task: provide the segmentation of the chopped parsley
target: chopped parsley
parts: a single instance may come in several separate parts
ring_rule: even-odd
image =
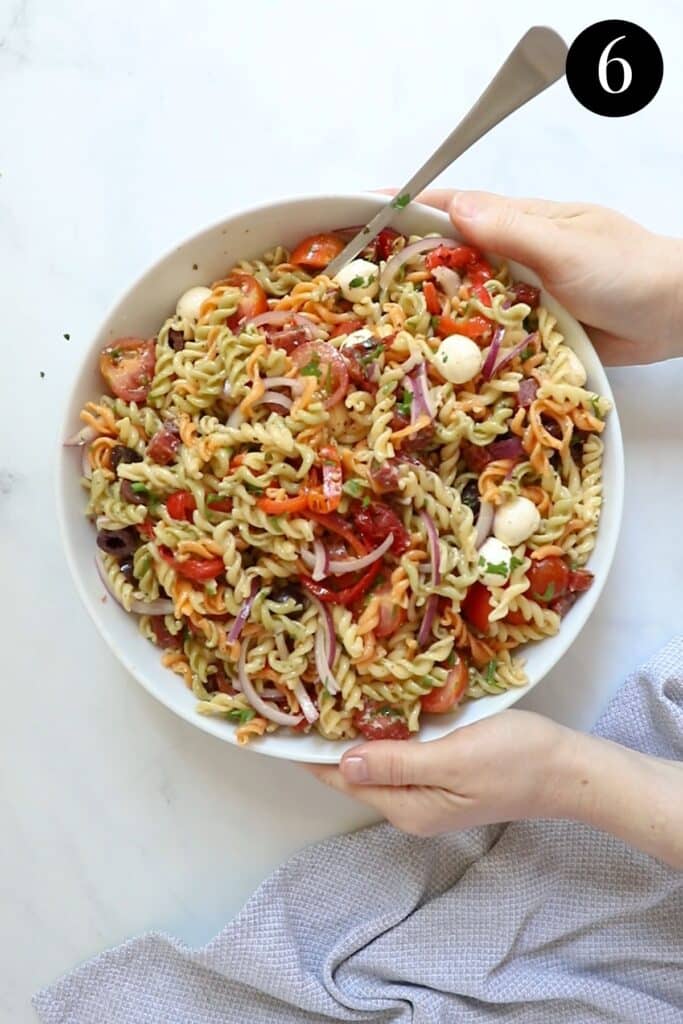
[[[498,663],[496,659],[492,659],[492,660],[488,662],[485,672],[485,679],[487,683],[492,683],[496,672],[497,671]]]
[[[479,557],[479,566],[485,566],[485,573],[494,575],[498,575],[505,578],[508,574],[508,567],[506,562],[495,563],[487,562],[483,557]]]
[[[444,364],[448,362],[448,355],[446,351],[445,350],[442,354],[441,359],[442,363],[444,363]]]
[[[510,564],[510,571],[513,572],[517,568],[523,564],[523,561],[515,556],[512,556]]]
[[[263,493],[263,488],[253,485],[246,481],[245,486],[248,492],[253,494],[260,497]]]
[[[255,712],[252,708],[244,709],[234,708],[227,712],[227,718],[232,721],[239,722],[240,724],[244,724],[250,721],[255,716]]]
[[[591,405],[595,416],[600,419],[602,418],[599,396],[593,395],[590,400]]]
[[[437,315],[432,315],[430,318],[430,325],[432,330],[436,331],[439,327],[440,317]]]
[[[404,389],[402,397],[400,401],[396,403],[396,408],[398,413],[405,416],[409,416],[411,411],[413,397],[413,393],[407,389]]]
[[[280,528],[281,524],[281,517],[278,515],[269,515],[268,518],[269,522],[276,528]]]
[[[407,192],[397,196],[393,199],[391,204],[393,208],[398,209],[402,209],[406,207],[410,201],[411,198],[409,193]]]
[[[211,494],[207,499],[207,504],[211,505],[225,501],[226,499],[225,495],[215,494]]]
[[[455,650],[451,650],[451,651],[447,658],[445,663],[447,668],[451,668],[455,666],[456,660],[456,654]]]
[[[355,498],[360,498],[364,490],[367,486],[366,482],[357,478],[353,478],[346,481],[342,487],[343,492]]]
[[[555,592],[555,586],[553,582],[550,582],[546,588],[545,592],[542,594],[536,594],[532,595],[539,601],[547,602],[551,601],[554,596]]]
[[[304,376],[314,376],[320,378],[321,374],[319,357],[315,354],[310,361],[300,370],[300,374]]]
[[[527,346],[521,353],[520,357],[522,361],[524,361],[529,358],[530,358],[533,353],[533,346]]]
[[[401,712],[396,709],[391,707],[387,705],[379,709],[376,714],[384,717],[401,718],[402,716]]]
[[[118,363],[122,357],[123,354],[121,348],[115,348],[110,350],[109,354],[111,359],[114,363]]]
[[[361,276],[353,277],[349,283],[349,288],[355,288],[362,287],[365,283],[365,279]]]
[[[144,556],[140,563],[139,568],[138,578],[144,575],[149,569],[152,562],[152,558],[149,554]]]
[[[362,507],[365,508],[369,507],[371,503],[371,499],[369,495],[366,495],[362,500]]]
[[[217,592],[217,584],[215,580],[210,580],[212,581],[207,581],[204,585],[205,592],[212,596],[214,596]]]
[[[131,488],[134,493],[139,494],[143,496],[149,496],[150,493],[146,485],[140,482],[132,483]]]
[[[381,344],[377,344],[363,356],[359,360],[361,366],[365,367],[378,358],[384,352],[384,346]]]

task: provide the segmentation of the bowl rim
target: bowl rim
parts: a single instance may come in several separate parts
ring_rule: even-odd
[[[126,306],[143,279],[159,269],[178,252],[210,233],[219,232],[238,219],[300,203],[354,202],[372,200],[381,206],[391,202],[392,196],[371,191],[342,193],[300,193],[272,199],[230,213],[201,227],[166,249],[159,257],[142,269],[124,291],[115,298],[91,335],[61,404],[54,471],[58,530],[69,571],[81,601],[98,631],[113,654],[137,683],[152,697],[175,715],[217,740],[238,746],[233,729],[218,731],[211,727],[212,719],[198,714],[194,708],[180,708],[171,695],[154,689],[125,647],[113,637],[104,618],[98,615],[72,551],[68,530],[69,513],[63,478],[65,451],[64,442],[81,377],[93,356],[96,340],[118,311]],[[590,588],[590,606],[557,658],[524,687],[510,689],[496,697],[496,706],[487,717],[509,708],[535,688],[566,654],[583,629],[599,600],[612,568],[622,522],[624,497],[624,445],[618,410],[606,372],[582,324],[550,295],[552,300],[592,349],[601,372],[600,390],[611,402],[610,420],[613,485],[610,495],[612,510],[612,529],[602,542],[602,555],[606,568]],[[362,739],[350,741],[326,741],[329,748],[313,755],[305,749],[299,738],[284,750],[269,742],[266,735],[260,743],[247,744],[240,749],[279,760],[307,763],[337,764],[344,751]],[[407,209],[420,209],[443,220],[453,238],[460,235],[443,210],[413,200]],[[542,284],[536,273],[518,262],[505,258],[507,262],[523,268],[525,279]],[[453,720],[446,734],[465,726]],[[419,732],[412,741],[424,741]],[[486,253],[501,258],[494,250]]]

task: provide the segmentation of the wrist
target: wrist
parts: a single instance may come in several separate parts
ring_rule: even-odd
[[[662,358],[674,358],[683,356],[683,240],[659,236],[656,240],[657,248],[654,265],[661,268],[659,283],[659,289],[655,292],[653,310],[656,331],[663,349]]]

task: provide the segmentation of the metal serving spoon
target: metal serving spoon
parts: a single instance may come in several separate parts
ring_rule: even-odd
[[[356,235],[327,267],[325,273],[332,277],[360,252],[390,222],[396,211],[402,209],[471,146],[495,126],[564,75],[567,47],[562,38],[551,28],[537,26],[532,28],[521,38],[483,94],[455,129],[389,203]]]

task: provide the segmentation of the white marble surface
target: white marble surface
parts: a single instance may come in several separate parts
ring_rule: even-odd
[[[320,788],[297,767],[243,754],[193,729],[153,702],[118,665],[86,617],[67,575],[55,527],[52,463],[65,391],[95,326],[115,297],[157,254],[197,227],[264,198],[315,191],[361,189],[400,181],[451,127],[524,28],[550,17],[547,4],[531,2],[477,6],[446,0],[423,5],[356,0],[242,5],[238,15],[209,0],[121,0],[106,7],[77,0],[0,0],[0,247],[3,363],[0,379],[0,629],[3,639],[3,700],[0,718],[0,1019],[19,1024],[33,1019],[29,993],[89,955],[144,929],[167,929],[193,944],[207,941],[278,861],[307,842],[369,820],[358,808]],[[629,668],[680,628],[680,546],[670,540],[680,529],[683,362],[664,367],[610,373],[622,416],[627,456],[627,500],[622,539],[613,572],[592,620],[573,650],[526,704],[577,726],[588,727]],[[683,23],[674,3],[647,6],[647,25],[664,49],[665,83],[651,107],[627,120],[600,120],[579,107],[561,84],[464,156],[445,184],[609,203],[661,231],[683,233],[679,178],[683,155],[680,121],[683,75],[676,47]],[[613,15],[612,4],[575,2],[552,14],[567,39],[593,21]],[[643,21],[643,5],[622,2],[619,15]]]

